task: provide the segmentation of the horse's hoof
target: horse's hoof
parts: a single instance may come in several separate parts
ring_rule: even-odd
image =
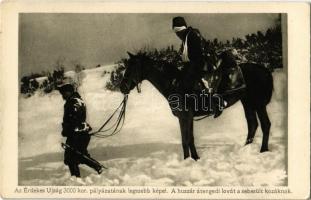
[[[253,138],[249,138],[251,139],[247,139],[245,143],[245,145],[251,144],[253,142]]]
[[[197,161],[201,158],[198,156],[196,157],[192,157],[193,160]]]
[[[260,153],[263,153],[269,151],[268,148],[264,148],[266,149],[262,149],[261,148]]]
[[[188,156],[184,156],[184,160],[185,160],[190,157]]]
[[[253,143],[251,142],[246,141],[245,144],[245,146]]]

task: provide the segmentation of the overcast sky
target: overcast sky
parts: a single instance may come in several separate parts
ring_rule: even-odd
[[[57,59],[64,58],[67,69],[73,68],[73,63],[79,62],[87,67],[94,67],[98,64],[108,64],[113,63],[126,56],[126,52],[130,51],[134,52],[143,47],[154,48],[162,48],[173,44],[177,49],[180,44],[179,40],[171,29],[171,19],[175,16],[183,16],[189,25],[199,29],[203,36],[207,39],[230,40],[234,37],[243,37],[247,34],[259,31],[265,31],[270,27],[274,26],[277,18],[279,14],[20,14],[19,33],[19,74],[24,75],[45,70],[53,71],[53,66]]]

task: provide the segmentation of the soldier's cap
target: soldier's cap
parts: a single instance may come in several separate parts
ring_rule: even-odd
[[[187,26],[186,22],[184,18],[180,16],[176,16],[178,17],[174,17],[172,21],[172,29],[174,29],[174,27],[180,27],[184,26],[187,27]]]
[[[58,83],[56,87],[59,92],[61,93],[65,91],[75,92],[74,91],[74,87],[70,80],[67,78],[66,78],[63,80],[59,83]]]

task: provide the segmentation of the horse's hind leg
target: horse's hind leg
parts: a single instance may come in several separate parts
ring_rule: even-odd
[[[247,103],[248,102],[242,101],[242,104],[244,109],[245,115],[247,122],[248,129],[248,133],[245,145],[252,143],[255,135],[256,129],[257,131],[258,124],[256,115],[256,111]]]
[[[261,127],[263,134],[262,144],[260,152],[263,152],[268,151],[269,134],[271,125],[271,123],[268,116],[266,108],[266,106],[261,106],[257,109],[257,113],[260,121]]]

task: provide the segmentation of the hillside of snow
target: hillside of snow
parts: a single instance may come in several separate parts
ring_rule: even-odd
[[[93,137],[88,148],[91,155],[109,168],[100,175],[80,164],[81,174],[86,185],[161,186],[211,186],[228,185],[232,186],[273,185],[278,186],[287,184],[286,162],[287,137],[286,127],[287,114],[286,96],[286,73],[280,70],[273,73],[274,81],[274,90],[272,100],[268,107],[268,111],[272,124],[270,136],[270,151],[265,153],[259,153],[262,137],[262,133],[259,126],[253,145],[244,146],[247,133],[247,127],[243,109],[240,102],[225,110],[218,119],[208,118],[194,123],[195,142],[201,159],[197,162],[190,159],[184,160],[181,145],[181,137],[177,118],[173,116],[166,101],[154,87],[148,81],[143,81],[141,94],[134,90],[130,93],[127,108],[125,124],[121,132],[115,136],[103,139]],[[80,184],[71,180],[68,168],[63,163],[63,150],[59,144],[66,140],[60,135],[64,101],[56,90],[47,95],[38,91],[30,98],[19,97],[19,185],[78,185]],[[118,92],[113,92],[105,89],[106,83],[111,75],[103,72],[113,70],[115,66],[105,66],[81,71],[82,83],[78,89],[87,106],[87,120],[96,131],[110,115],[123,99],[123,95]],[[71,72],[67,76],[78,76]]]

